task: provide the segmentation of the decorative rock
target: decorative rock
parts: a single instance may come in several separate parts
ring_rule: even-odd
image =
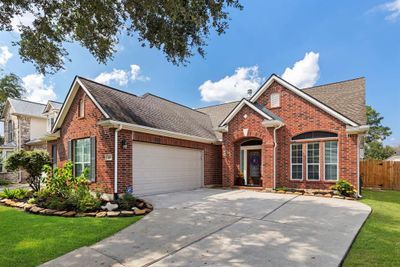
[[[306,192],[305,191],[304,196],[313,196],[315,195],[311,192]]]
[[[6,199],[2,199],[1,198],[0,203],[4,203],[10,199],[4,198]]]
[[[153,205],[149,203],[146,203],[146,207],[149,209],[153,210]]]
[[[141,209],[136,209],[135,211],[135,215],[142,215],[146,214],[146,211]]]
[[[30,210],[30,212],[37,214],[38,213],[42,210],[44,209],[36,206],[34,208],[33,206]]]
[[[86,213],[78,213],[74,216],[77,217],[86,217]]]
[[[136,206],[140,209],[142,209],[144,207],[144,203],[142,202],[138,202]]]
[[[332,195],[330,194],[326,194],[324,195],[323,196],[323,197],[328,198],[332,198]]]
[[[26,203],[28,204],[25,204],[23,208],[25,211],[28,211],[33,207],[35,206],[31,204]]]
[[[66,211],[57,211],[53,213],[53,215],[60,216],[61,216],[66,213],[68,212]]]
[[[108,217],[118,217],[120,215],[120,211],[108,211],[107,214]]]
[[[96,217],[106,217],[107,216],[107,212],[98,212],[96,215]]]
[[[303,195],[305,193],[296,191],[295,193],[294,191],[294,194],[299,195]]]
[[[281,194],[285,194],[287,192],[283,190],[278,190],[277,193]]]
[[[152,210],[148,208],[143,209],[147,212],[145,213],[150,213]]]
[[[107,204],[103,206],[100,207],[104,210],[111,211],[118,209],[116,208],[118,208],[118,204],[113,204],[109,202],[107,202]]]
[[[294,194],[294,192],[290,191],[286,191],[286,194]]]
[[[315,193],[317,194],[314,194],[314,196],[321,197],[325,196],[324,195],[319,193]]]
[[[120,216],[128,217],[131,216],[135,215],[135,212],[133,211],[121,211]]]
[[[65,213],[61,216],[66,217],[74,217],[77,213],[74,211],[70,211]]]

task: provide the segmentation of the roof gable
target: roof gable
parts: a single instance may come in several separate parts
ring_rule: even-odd
[[[26,100],[22,99],[8,98],[6,103],[5,108],[3,111],[2,118],[5,114],[5,110],[7,109],[8,105],[12,110],[11,114],[17,115],[21,115],[40,118],[44,118],[42,114],[43,109],[45,106],[45,104],[43,104]]]
[[[242,99],[236,106],[220,124],[219,126],[224,126],[232,120],[235,116],[244,106],[248,106],[249,107],[267,120],[272,121],[272,120],[276,120],[281,121],[281,119],[276,115],[272,113],[272,112],[261,106],[256,103],[252,103],[246,99]]]
[[[259,90],[251,97],[250,101],[253,103],[256,102],[259,97],[271,86],[273,82],[276,82],[283,86],[305,100],[309,102],[346,124],[353,126],[358,126],[358,123],[339,112],[334,109],[323,102],[312,96],[303,91],[274,74],[259,88]]]

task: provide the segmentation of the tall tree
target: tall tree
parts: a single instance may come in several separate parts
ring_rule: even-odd
[[[16,75],[12,73],[10,73],[0,78],[0,114],[1,114],[4,108],[5,103],[8,97],[15,98],[21,98],[25,91],[21,84],[21,79]]]
[[[20,0],[16,1],[4,0],[0,2],[0,31],[12,31],[12,17],[30,14],[34,16],[33,26],[19,25],[20,40],[13,44],[19,46],[19,53],[23,61],[32,62],[40,73],[52,73],[63,69],[64,59],[68,59],[68,53],[64,45],[68,42],[75,42],[88,49],[98,62],[103,63],[112,58],[121,34],[136,37],[142,46],[154,47],[163,51],[169,61],[175,64],[185,64],[188,58],[194,55],[194,50],[202,56],[205,55],[206,40],[209,36],[212,27],[218,35],[225,33],[228,27],[229,15],[227,8],[242,9],[242,5],[236,0],[123,0],[119,1],[109,0],[96,1],[78,0]]]
[[[370,159],[375,159],[382,160],[392,156],[395,152],[393,148],[389,146],[384,146],[383,141],[392,133],[390,128],[382,125],[383,116],[378,112],[370,106],[366,106],[367,123],[370,127],[369,131],[365,139],[366,144],[365,151],[365,158]]]

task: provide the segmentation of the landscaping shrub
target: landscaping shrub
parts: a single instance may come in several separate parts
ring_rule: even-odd
[[[11,189],[5,188],[3,192],[0,192],[0,197],[3,198],[14,199],[18,199],[20,200],[25,198],[28,196],[29,190],[25,189]]]
[[[11,182],[8,181],[3,179],[0,179],[0,186],[9,185]]]
[[[132,194],[126,193],[122,196],[122,197],[117,200],[117,204],[120,206],[118,207],[125,210],[129,210],[134,207],[135,207],[136,203],[136,199]]]
[[[336,190],[340,195],[352,197],[356,194],[356,192],[355,188],[352,184],[345,180],[339,180],[335,185],[331,187],[332,190]]]
[[[11,154],[5,161],[5,168],[9,171],[16,171],[20,169],[25,169],[29,175],[27,181],[32,189],[35,191],[40,191],[40,185],[43,168],[46,164],[50,164],[50,158],[47,152],[43,151],[27,151],[21,150]]]

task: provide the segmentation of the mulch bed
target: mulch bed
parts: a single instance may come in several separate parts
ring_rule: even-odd
[[[100,218],[107,217],[127,217],[143,215],[150,213],[153,209],[153,206],[149,203],[145,202],[144,200],[140,200],[142,204],[142,208],[135,208],[132,210],[119,210],[111,211],[101,210],[93,212],[87,212],[65,211],[61,211],[57,210],[47,209],[40,207],[35,204],[31,204],[27,203],[22,200],[2,199],[0,201],[1,205],[12,207],[20,209],[30,213],[42,215],[54,216],[71,217],[96,217]]]

